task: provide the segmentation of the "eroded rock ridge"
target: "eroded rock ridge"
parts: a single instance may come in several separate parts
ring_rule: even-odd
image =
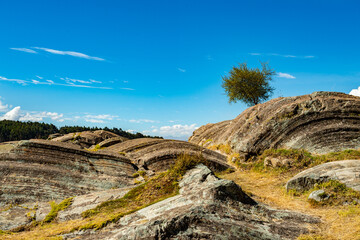
[[[358,97],[336,92],[316,92],[307,95],[292,97],[282,97],[271,100],[265,103],[250,107],[233,120],[224,121],[219,123],[205,125],[196,130],[189,139],[190,142],[207,147],[211,145],[225,144],[229,144],[234,151],[240,153],[246,158],[263,152],[264,150],[272,148],[283,148],[304,149],[314,153],[320,154],[348,149],[356,149],[360,147],[360,98]]]

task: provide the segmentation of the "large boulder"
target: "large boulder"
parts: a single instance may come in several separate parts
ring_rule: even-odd
[[[288,190],[292,189],[300,192],[308,190],[314,187],[314,185],[325,182],[331,180],[336,180],[344,184],[348,187],[354,189],[352,190],[360,191],[360,160],[344,160],[342,161],[338,161],[325,163],[306,170],[301,172],[289,180],[286,185],[286,189]]]
[[[272,148],[284,148],[305,149],[311,152],[320,154],[348,149],[356,149],[360,147],[360,98],[358,97],[336,92],[314,92],[313,94],[294,97],[282,97],[271,100],[265,103],[250,107],[233,120],[226,121],[214,124],[208,124],[197,129],[189,139],[189,142],[205,146],[224,144],[228,144],[232,147],[233,151],[238,152],[246,158],[263,152],[264,150]]]
[[[63,235],[64,239],[136,239],[234,239],[267,240],[294,239],[301,234],[308,233],[307,224],[318,223],[319,219],[302,214],[288,211],[275,210],[261,204],[257,203],[244,193],[240,187],[231,181],[217,178],[205,165],[200,165],[187,172],[179,184],[180,188],[180,194],[149,206],[129,215],[123,217],[117,222],[97,231],[87,230]]]

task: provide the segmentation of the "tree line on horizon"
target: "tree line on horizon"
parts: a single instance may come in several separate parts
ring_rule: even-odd
[[[0,123],[0,142],[13,141],[33,139],[46,139],[52,134],[58,133],[62,134],[66,134],[75,132],[90,131],[103,130],[111,132],[123,137],[131,139],[148,137],[151,138],[161,138],[163,137],[143,135],[142,133],[132,133],[125,131],[120,128],[107,128],[109,127],[102,128],[96,127],[74,126],[65,126],[59,128],[52,124],[43,123],[37,122],[26,122],[6,120],[2,120]]]

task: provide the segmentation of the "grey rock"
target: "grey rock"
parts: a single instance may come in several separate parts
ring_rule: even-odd
[[[0,211],[0,229],[3,230],[8,230],[16,228],[20,226],[25,225],[31,222],[31,210],[21,206],[14,206],[4,211]]]
[[[88,231],[76,232],[64,235],[64,239],[71,239],[77,237],[77,239],[190,239],[266,239],[270,240],[293,239],[303,233],[309,233],[305,224],[318,223],[319,219],[295,212],[272,209],[256,202],[244,193],[238,185],[231,181],[217,178],[208,168],[202,165],[198,166],[187,172],[179,184],[181,188],[180,194],[149,206],[134,213],[123,217],[117,222],[97,231]]]
[[[286,185],[287,190],[293,189],[300,192],[308,190],[314,187],[315,184],[325,182],[329,180],[337,180],[342,183],[343,183],[348,187],[360,192],[360,160],[344,160],[342,161],[337,161],[325,163],[306,170],[301,172],[289,180]]]
[[[264,160],[264,166],[268,167],[272,167],[276,168],[277,167],[283,167],[283,166],[287,167],[291,166],[291,165],[293,161],[292,159],[284,158],[266,157]]]
[[[82,218],[81,213],[89,209],[94,208],[101,203],[106,201],[118,199],[122,197],[129,191],[134,187],[127,187],[123,188],[106,190],[106,191],[97,192],[85,195],[74,197],[72,203],[69,207],[62,211],[58,215],[57,220],[61,222],[76,219]]]
[[[325,201],[325,200],[329,199],[329,197],[325,192],[324,190],[318,190],[311,192],[308,198],[309,200],[313,200],[317,202]]]

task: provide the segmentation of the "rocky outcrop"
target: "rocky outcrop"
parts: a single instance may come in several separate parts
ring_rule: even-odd
[[[98,231],[87,230],[63,235],[64,239],[114,239],[229,239],[258,239],[267,240],[294,239],[302,233],[308,233],[307,224],[319,223],[319,219],[302,214],[288,211],[275,210],[257,203],[244,193],[238,185],[231,181],[217,178],[205,165],[199,165],[193,169],[187,172],[180,183],[180,194],[144,208],[132,214],[123,217],[118,221]]]
[[[119,137],[117,134],[103,130],[97,130],[95,131],[84,131],[82,132],[70,133],[59,137],[51,138],[55,136],[49,136],[52,142],[53,141],[62,142],[66,142],[76,144],[82,147],[83,148],[88,148],[94,145],[98,144],[103,141],[110,138]]]
[[[140,169],[149,171],[148,175],[169,169],[174,163],[177,157],[182,154],[194,155],[201,154],[209,161],[213,170],[221,171],[232,167],[226,164],[226,157],[218,153],[187,142],[149,138],[129,140],[119,137],[103,142],[101,150],[95,151],[86,150],[75,144],[64,142],[44,140],[34,140],[4,143],[0,145],[0,207],[10,204],[25,204],[31,202],[38,202],[54,200],[60,200],[70,197],[113,188],[126,187],[134,184],[133,174]]]
[[[211,168],[214,170],[221,171],[232,167],[227,164],[227,157],[214,151],[212,151],[194,144],[183,141],[148,138],[142,138],[138,139],[130,140],[113,145],[105,149],[100,150],[99,152],[111,152],[123,154],[130,159],[140,168],[147,170],[158,171],[163,171],[169,169],[170,166],[173,165],[177,157],[182,154],[193,155],[202,154],[211,164]]]
[[[322,183],[331,180],[336,180],[357,191],[360,191],[360,160],[344,160],[342,161],[338,161],[325,163],[306,170],[298,174],[289,180],[286,185],[286,189],[288,190],[292,189],[300,192],[308,190],[314,187],[314,185],[318,183]]]
[[[35,203],[29,203],[21,205],[10,206],[2,210],[0,208],[0,230],[11,230],[21,226],[24,226],[30,223],[34,220],[40,222],[44,220],[46,216],[50,213],[51,209],[51,205],[47,202]],[[116,189],[111,189],[103,191],[91,193],[86,195],[82,195],[74,197],[70,206],[63,210],[59,212],[57,218],[56,217],[57,222],[63,222],[71,220],[78,219],[82,218],[81,213],[89,209],[95,208],[99,204],[106,201],[117,199],[122,197],[130,190],[135,186]],[[56,204],[58,204],[62,201],[57,199]]]
[[[128,186],[133,184],[132,174],[136,172],[137,168],[131,161],[131,160],[120,154],[112,153],[102,153],[87,151],[82,149],[78,146],[70,143],[42,140],[31,140],[9,143],[4,143],[0,145],[0,207],[9,204],[22,204],[30,202],[57,200],[61,200],[69,197],[107,189]]]
[[[252,155],[262,153],[264,150],[272,148],[285,148],[304,149],[314,153],[324,153],[344,150],[345,149],[356,149],[360,147],[360,98],[342,93],[332,92],[314,92],[313,94],[294,97],[282,97],[271,100],[265,103],[254,106],[246,110],[233,120],[212,124],[205,125],[196,130],[189,139],[189,142],[205,146],[221,144],[229,144],[235,152],[242,154],[245,159]]]

